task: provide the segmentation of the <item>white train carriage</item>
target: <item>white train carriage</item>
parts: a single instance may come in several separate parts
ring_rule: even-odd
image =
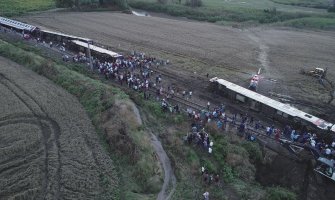
[[[26,33],[32,33],[37,30],[40,30],[37,27],[32,25],[21,22],[14,20],[8,18],[0,17],[0,25],[6,27],[6,28],[15,29],[17,31],[24,31]]]
[[[329,128],[331,132],[335,133],[335,125],[317,117],[304,112],[287,104],[285,104],[260,94],[230,82],[226,80],[215,77],[210,80],[211,84],[214,90],[217,91],[224,96],[232,100],[243,104],[252,110],[265,113],[278,121],[298,123],[302,125],[307,126],[311,125],[318,128],[322,130],[328,131]]]

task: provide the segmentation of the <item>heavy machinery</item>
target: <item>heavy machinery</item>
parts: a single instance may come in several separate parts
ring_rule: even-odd
[[[305,75],[312,76],[318,78],[325,78],[327,69],[325,70],[322,68],[315,68],[315,69],[308,71],[303,70],[305,69],[301,69],[300,73]]]

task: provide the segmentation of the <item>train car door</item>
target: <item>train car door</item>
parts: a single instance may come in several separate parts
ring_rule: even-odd
[[[258,112],[261,110],[261,103],[257,101],[253,100],[251,100],[250,105],[250,109],[251,109]]]

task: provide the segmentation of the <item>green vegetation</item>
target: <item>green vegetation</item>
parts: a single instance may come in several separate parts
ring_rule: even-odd
[[[0,16],[11,16],[20,15],[28,12],[35,11],[46,10],[48,9],[55,8],[55,1],[53,0],[4,0],[0,0]]]
[[[289,26],[297,28],[304,28],[304,27],[316,29],[333,30],[335,30],[335,19],[333,18],[329,18],[311,17],[306,17],[308,18],[303,18],[285,21],[286,22],[278,23],[281,25]]]
[[[330,6],[330,2],[326,0],[270,0],[276,3],[288,5],[299,6],[307,7],[320,8],[326,9]]]
[[[267,189],[266,198],[264,199],[269,200],[295,200],[297,198],[295,194],[283,188],[279,187],[275,187]]]
[[[78,9],[84,10],[91,9],[96,9],[106,7],[115,6],[121,9],[127,9],[128,7],[127,2],[124,0],[55,0],[57,7],[75,7]]]
[[[131,7],[156,12],[166,13],[173,16],[183,17],[187,17],[187,18],[201,21],[216,22],[220,24],[231,24],[235,22],[245,25],[252,24],[265,24],[282,22],[286,22],[290,20],[295,20],[309,18],[316,18],[322,21],[329,21],[330,24],[335,21],[335,16],[331,14],[327,14],[324,10],[286,5],[274,3],[269,0],[265,0],[257,1],[253,0],[245,2],[241,0],[235,1],[224,1],[212,0],[204,1],[202,6],[193,8],[185,5],[185,2],[181,3],[171,3],[163,4],[150,0],[132,0],[128,2]],[[286,25],[290,26],[290,23],[283,23],[280,25]],[[308,27],[310,26],[299,26],[299,28]],[[320,28],[325,27],[321,24]],[[316,29],[319,26],[315,26]]]

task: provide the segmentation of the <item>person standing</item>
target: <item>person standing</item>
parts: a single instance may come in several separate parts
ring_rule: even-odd
[[[209,200],[209,192],[207,191],[203,194],[204,200]]]

